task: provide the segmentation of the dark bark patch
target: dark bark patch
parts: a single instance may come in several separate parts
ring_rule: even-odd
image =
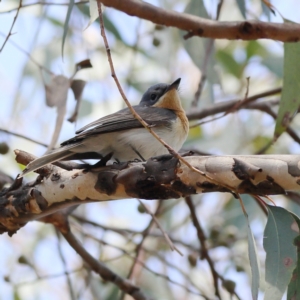
[[[33,189],[31,193],[34,198],[35,198],[36,202],[38,205],[41,211],[45,210],[48,206],[48,202],[47,201],[38,190],[34,189]]]
[[[253,24],[251,24],[248,22],[243,22],[240,26],[239,30],[242,34],[246,34],[251,35],[253,33],[253,29],[254,29],[252,25]]]
[[[298,166],[298,160],[292,160],[294,161],[289,161],[287,164],[288,168],[288,172],[291,176],[295,177],[299,177],[300,175],[300,170]]]
[[[60,174],[56,173],[55,173],[51,175],[51,181],[57,181],[61,178]]]
[[[161,184],[168,183],[169,183],[176,178],[175,170],[179,161],[171,155],[163,155],[158,157],[154,157],[148,160],[145,165],[145,172],[149,175],[146,177],[152,176],[154,177],[156,181],[160,182]]]
[[[172,188],[176,191],[181,193],[183,197],[193,194],[197,193],[196,192],[195,188],[191,186],[189,186],[185,184],[179,180],[177,180],[172,183]]]
[[[245,162],[239,159],[233,158],[234,162],[232,169],[231,169],[238,179],[243,180],[245,180],[254,179],[257,172],[262,172],[262,169],[255,166],[251,164]]]
[[[116,175],[114,172],[106,171],[102,171],[104,172],[100,172],[98,175],[97,181],[94,187],[98,192],[108,194],[106,195],[111,195],[115,193],[117,186],[116,182],[115,184],[115,179]]]
[[[218,192],[216,191],[223,192],[231,192],[226,188],[208,181],[204,181],[202,182],[197,182],[196,185],[202,189],[202,193],[213,192]]]
[[[281,194],[285,194],[285,190],[279,185],[275,182],[276,181],[271,182],[267,180],[263,181],[256,185],[255,185],[249,180],[245,180],[239,185],[238,190],[239,193],[246,193],[262,195],[270,195]]]

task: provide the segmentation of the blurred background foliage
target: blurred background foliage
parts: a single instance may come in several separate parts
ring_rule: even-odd
[[[78,119],[75,125],[65,120],[59,138],[60,142],[72,136],[77,128],[104,115],[117,111],[125,105],[110,75],[110,71],[97,20],[87,28],[90,16],[88,2],[75,5],[71,14],[64,46],[64,56],[61,55],[62,39],[68,5],[57,4],[66,2],[53,0],[37,5],[27,5],[35,2],[24,0],[10,38],[0,54],[0,128],[49,144],[54,130],[57,109],[46,106],[43,78],[48,83],[51,76],[40,67],[46,68],[57,75],[62,74],[69,77],[73,74],[76,62],[89,58],[94,68],[79,71],[75,78],[87,81],[79,111]],[[182,39],[185,33],[173,28],[165,28],[106,7],[104,12],[105,26],[117,75],[131,104],[137,104],[145,90],[151,85],[160,82],[170,82],[178,77],[182,78],[180,92],[183,104],[187,111],[206,108],[219,102],[245,98],[249,76],[249,96],[282,86],[283,72],[283,43],[268,40],[248,41],[211,40],[198,38]],[[58,236],[52,226],[32,221],[11,238],[5,235],[1,236],[0,277],[0,299],[120,299],[117,287],[103,281],[86,267],[79,256]],[[145,267],[138,264],[134,271],[134,282],[150,295],[154,295],[159,299],[203,299],[201,295],[214,299],[213,281],[206,261],[199,259],[199,245],[186,203],[182,200],[163,201],[160,205],[156,201],[145,202],[153,212],[159,205],[158,219],[184,256],[172,252],[155,226],[147,237],[139,257]],[[143,230],[147,227],[152,218],[141,209],[137,200],[131,200],[92,204],[78,207],[73,214],[81,218],[71,217],[71,222],[77,236],[92,255],[103,261],[116,272],[126,277],[132,264],[136,246],[142,239]],[[207,238],[209,251],[218,271],[228,281],[221,289],[222,299],[231,299],[232,285],[241,299],[251,299],[249,283],[249,265],[247,253],[247,225],[238,202],[227,194],[214,193],[192,197]],[[272,117],[262,111],[246,109],[215,120],[216,115],[205,118],[205,124],[191,129],[184,149],[191,149],[210,154],[255,154],[272,141],[275,123]],[[282,21],[279,14],[274,15],[260,0],[224,0],[218,19],[222,21],[253,19],[265,21]],[[14,149],[21,149],[38,156],[42,155],[46,148],[25,139],[0,131],[0,159],[1,171],[14,178],[21,170],[14,160]],[[183,11],[215,20],[218,1],[155,0],[150,2],[158,6],[178,11]],[[267,219],[260,208],[250,196],[243,196],[257,243],[262,265],[264,260],[262,244],[263,228]],[[14,0],[0,2],[0,43],[4,42],[16,12],[19,2]],[[299,144],[284,133],[274,144],[266,148],[265,153],[282,154],[299,153]],[[296,1],[282,2],[278,0],[271,3],[287,18],[299,22],[299,16],[292,8],[298,6]],[[196,108],[191,106],[202,75],[207,76]],[[299,206],[279,196],[272,199],[299,214]],[[70,90],[68,94],[66,119],[70,117],[76,104]],[[300,118],[296,117],[291,125],[299,135]],[[279,100],[280,95],[274,95],[260,100]]]

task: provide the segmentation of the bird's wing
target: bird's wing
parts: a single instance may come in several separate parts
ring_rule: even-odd
[[[80,142],[82,139],[93,136],[98,134],[107,133],[136,128],[141,128],[142,126],[140,122],[136,119],[134,117],[128,108],[126,108],[113,114],[106,116],[95,121],[85,126],[76,132],[77,134],[76,136],[66,141],[61,144],[63,146],[72,144]],[[150,125],[157,127],[158,126],[163,126],[170,127],[177,117],[175,112],[171,111],[172,110],[156,107],[150,107],[134,106],[135,111]]]

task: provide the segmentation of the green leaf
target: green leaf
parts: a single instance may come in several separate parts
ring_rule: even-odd
[[[90,17],[87,27],[84,29],[87,29],[99,16],[97,1],[95,0],[89,0],[89,13]]]
[[[81,107],[78,114],[78,118],[82,118],[89,115],[93,112],[93,103],[89,102],[91,101],[86,100],[82,100],[81,103]]]
[[[247,226],[248,246],[248,252],[250,263],[252,277],[251,280],[251,285],[252,299],[255,300],[258,298],[259,287],[260,279],[260,271],[259,258],[258,258],[256,246],[252,231],[249,222],[248,216],[246,214]]]
[[[269,53],[262,59],[261,63],[264,65],[273,73],[278,77],[281,78],[284,76],[283,71],[283,65],[284,65],[282,57],[275,55],[271,53]]]
[[[219,83],[218,75],[214,68],[215,63],[214,58],[215,55],[214,42],[213,40],[204,38],[196,37],[192,37],[183,42],[184,47],[187,52],[195,64],[202,72],[206,73],[207,80],[211,83]],[[184,12],[190,14],[198,16],[204,18],[209,18],[207,11],[202,0],[191,0],[186,7]]]
[[[260,42],[254,40],[252,41],[247,42],[246,51],[247,56],[247,60],[248,60],[252,57],[256,55],[264,57],[269,54],[266,50],[261,44]]]
[[[246,20],[246,7],[245,0],[236,0],[237,4],[242,15]]]
[[[264,233],[264,238],[263,245],[266,252],[266,260],[265,264],[266,272],[265,276],[266,286],[264,300],[281,300],[284,293],[291,279],[292,273],[296,265],[297,257],[297,249],[293,242],[298,234],[297,232],[293,230],[293,225],[295,221],[291,213],[280,207],[268,206],[268,218]]]
[[[267,18],[270,23],[271,12],[269,7],[265,5],[266,4],[262,1],[261,0],[262,14],[264,14]]]
[[[65,41],[68,29],[69,22],[71,13],[74,6],[74,0],[70,0],[68,8],[66,17],[64,25],[63,33],[62,44],[62,56],[63,58],[63,53]]]
[[[294,117],[300,105],[300,46],[300,42],[296,43],[284,43],[284,64],[283,87],[282,94],[280,103],[279,108],[278,116],[276,122],[274,138],[276,139],[285,131],[293,117]]]
[[[297,247],[298,248],[297,255],[297,264],[296,268],[293,273],[292,276],[291,280],[288,286],[287,295],[287,300],[296,300],[300,299],[300,251],[299,253],[300,245],[300,236],[298,235],[294,241],[294,243]],[[294,223],[295,227],[298,226],[298,228],[295,228],[299,230],[300,226],[300,219],[296,215],[292,213],[293,216],[296,222]]]
[[[232,55],[227,52],[223,50],[218,50],[216,56],[217,58],[227,71],[233,75],[237,78],[240,79],[243,72],[244,66],[245,65],[241,65],[237,62],[235,60]]]

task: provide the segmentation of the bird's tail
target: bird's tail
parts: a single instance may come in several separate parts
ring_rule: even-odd
[[[47,154],[30,162],[19,176],[19,178],[23,177],[25,175],[30,172],[34,171],[50,163],[56,162],[56,161],[65,159],[66,158],[74,154],[69,148],[65,149],[64,147],[54,150]]]

